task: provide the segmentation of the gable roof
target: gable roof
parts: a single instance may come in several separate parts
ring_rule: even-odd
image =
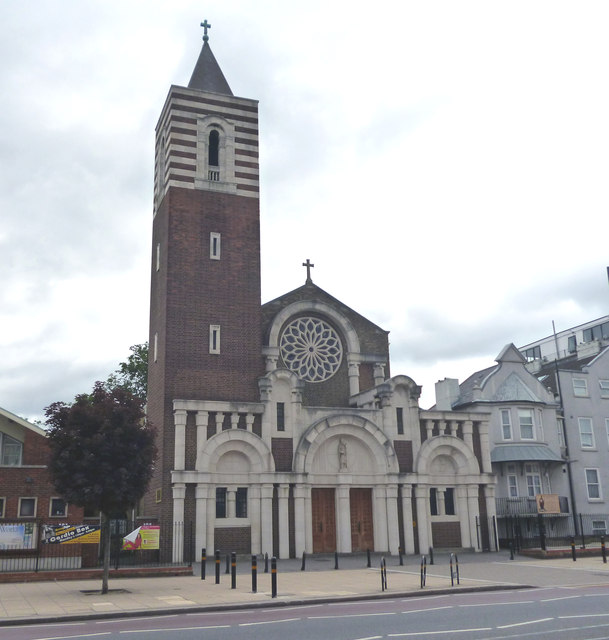
[[[0,407],[0,416],[2,416],[8,420],[17,424],[39,435],[45,436],[47,435],[46,431],[42,428],[14,414],[7,410]]]

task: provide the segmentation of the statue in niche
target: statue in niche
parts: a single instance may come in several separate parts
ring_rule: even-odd
[[[345,471],[348,469],[347,460],[347,447],[345,441],[340,437],[338,447],[339,471]]]

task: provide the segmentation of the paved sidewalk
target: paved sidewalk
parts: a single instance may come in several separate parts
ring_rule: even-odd
[[[383,593],[381,587],[380,558],[375,556],[372,568],[366,568],[365,556],[340,557],[340,569],[335,571],[333,557],[308,558],[306,571],[300,571],[300,560],[278,561],[277,598],[271,598],[271,573],[264,574],[264,563],[259,563],[257,594],[253,592],[248,558],[240,558],[236,588],[231,590],[231,577],[222,570],[219,584],[215,584],[214,562],[208,562],[206,580],[200,579],[200,565],[195,565],[193,577],[169,577],[126,578],[110,580],[110,593],[100,595],[101,580],[80,580],[7,584],[0,583],[0,626],[88,617],[116,617],[128,615],[152,615],[215,608],[278,606],[303,602],[381,597],[386,596],[430,595],[439,591],[504,589],[528,586],[570,586],[596,584],[609,585],[609,564],[603,564],[601,558],[556,559],[542,560],[518,556],[512,561],[505,552],[480,554],[459,554],[459,584],[452,585],[448,554],[436,555],[434,565],[427,564],[426,585],[421,589],[420,558],[407,557],[401,567],[396,557],[387,557],[387,590]]]

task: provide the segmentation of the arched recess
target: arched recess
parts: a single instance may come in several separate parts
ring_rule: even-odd
[[[197,181],[231,183],[235,181],[234,134],[234,126],[224,118],[214,115],[198,118],[197,125]],[[218,135],[217,144],[217,164],[210,164],[210,135],[212,131],[217,131]]]
[[[440,458],[445,456],[450,459],[452,468],[448,471],[446,475],[469,476],[478,476],[480,472],[479,463],[472,450],[461,440],[453,436],[438,436],[425,441],[422,445],[416,458],[414,466],[414,473],[423,476],[437,475],[438,467],[434,468],[434,463]]]
[[[382,474],[399,472],[399,467],[395,451],[390,441],[380,429],[372,422],[364,418],[348,414],[343,415],[339,414],[319,421],[311,426],[302,436],[296,449],[294,468],[296,473],[303,473],[310,474],[314,472],[314,464],[318,451],[329,441],[333,439],[338,443],[341,436],[358,441],[369,453],[374,463],[374,472]],[[357,469],[349,469],[350,474],[357,474]]]
[[[232,452],[236,452],[244,456],[249,461],[249,467],[245,472],[250,473],[263,473],[275,471],[273,456],[264,441],[254,434],[244,430],[231,429],[222,432],[214,436],[207,441],[201,453],[201,468],[213,474],[219,471],[218,464],[222,457]]]

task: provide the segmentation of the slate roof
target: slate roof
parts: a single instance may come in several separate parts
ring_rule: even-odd
[[[518,461],[545,461],[564,462],[563,458],[551,450],[548,446],[541,444],[511,444],[499,445],[493,448],[491,452],[491,462],[496,463]]]
[[[188,88],[201,90],[226,95],[233,96],[233,93],[220,68],[212,52],[208,42],[204,42],[203,46],[188,85]]]

